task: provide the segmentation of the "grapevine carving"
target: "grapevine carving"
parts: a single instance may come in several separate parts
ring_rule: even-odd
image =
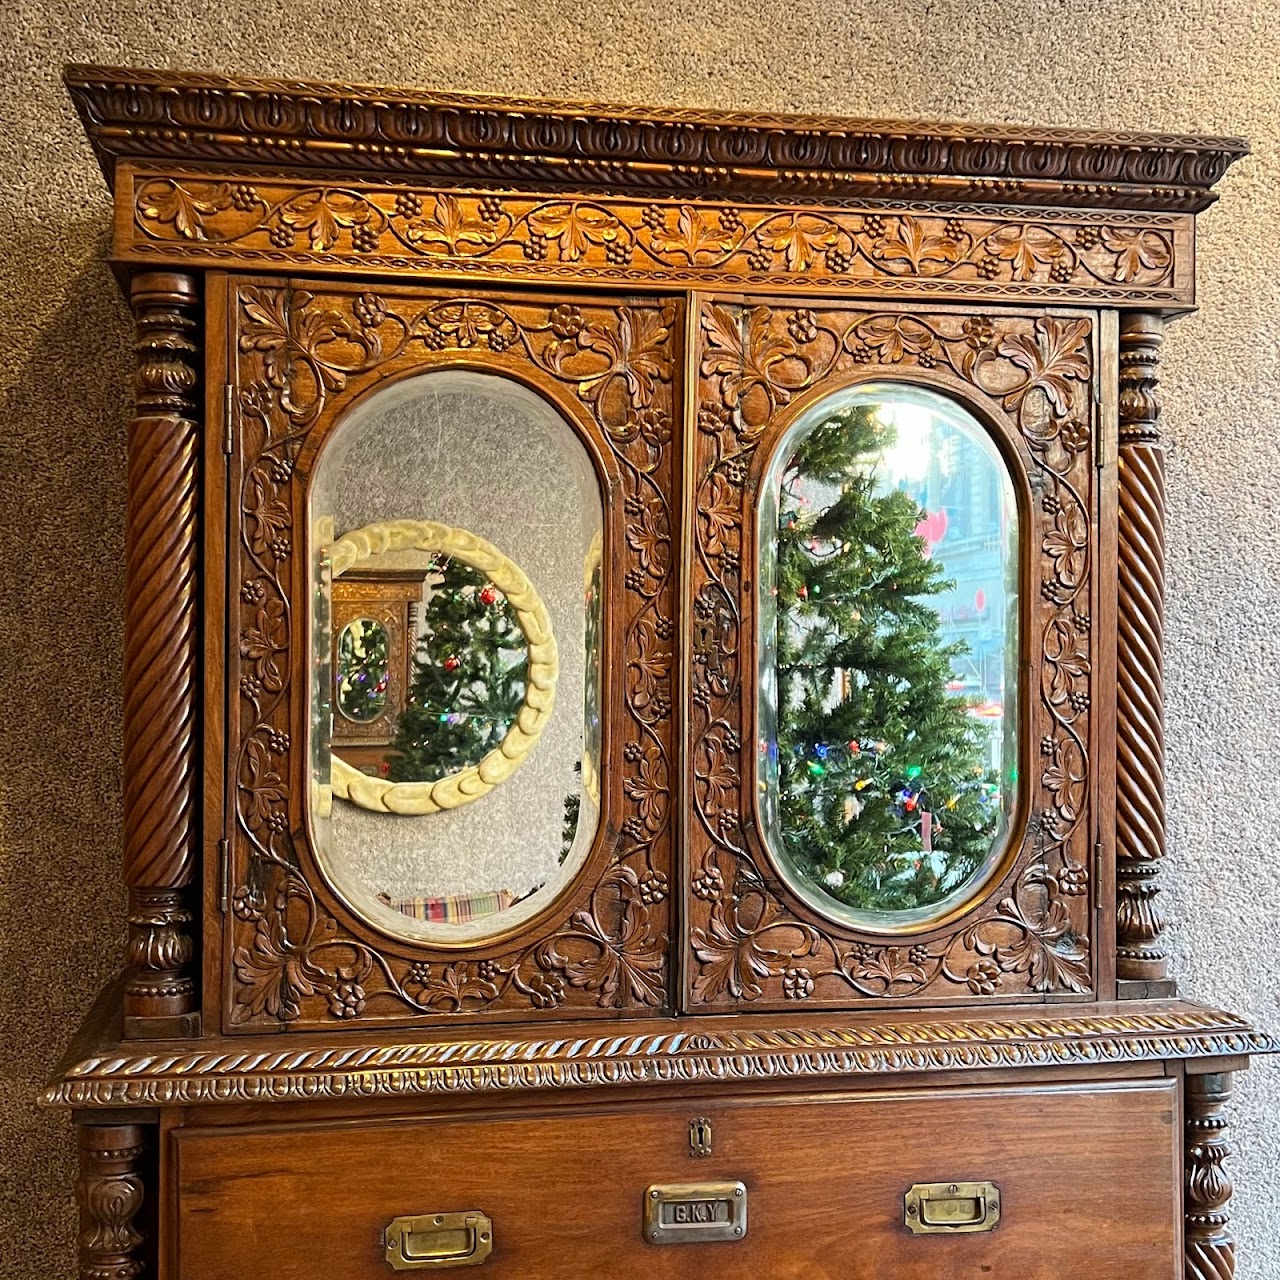
[[[232,750],[236,828],[231,1024],[246,1027],[371,1019],[436,1019],[533,1009],[586,1015],[659,1010],[667,1004],[668,901],[670,872],[673,599],[670,496],[674,491],[672,432],[675,312],[670,306],[555,305],[466,297],[410,297],[343,290],[319,294],[245,285],[237,298],[242,472],[239,572],[239,736]],[[292,708],[310,692],[295,685],[298,602],[291,596],[290,562],[303,552],[293,522],[303,495],[298,456],[339,418],[348,398],[388,375],[446,366],[463,354],[482,354],[493,371],[514,370],[577,401],[581,419],[608,453],[618,496],[611,508],[619,567],[606,612],[625,723],[619,727],[623,768],[606,801],[605,827],[566,920],[486,954],[396,950],[356,935],[316,891],[300,794],[302,763],[287,734]]]
[[[807,1000],[843,1003],[901,998],[961,999],[1091,992],[1093,975],[1090,938],[1089,775],[1091,676],[1091,389],[1094,364],[1090,321],[1081,318],[962,316],[706,303],[702,309],[693,574],[694,627],[691,684],[691,997],[696,1005]],[[748,699],[755,684],[753,571],[743,566],[761,452],[781,411],[825,382],[857,376],[917,376],[924,369],[932,382],[966,388],[1011,420],[1037,509],[1022,536],[1032,544],[1030,638],[1039,653],[1040,688],[1031,692],[1040,769],[1023,802],[1030,807],[1023,849],[1003,881],[976,909],[949,926],[901,943],[873,935],[853,936],[796,907],[776,876],[755,821]]]
[[[901,288],[980,295],[1086,298],[1169,299],[1179,295],[1175,269],[1184,227],[1179,215],[1036,214],[1026,217],[981,207],[949,212],[904,206],[862,211],[574,196],[555,197],[367,186],[318,186],[280,180],[245,182],[214,181],[198,176],[138,176],[134,198],[133,251],[195,252],[216,261],[233,251],[236,256],[384,269],[397,265],[432,265],[452,271],[558,279],[575,273],[630,282],[661,279],[726,283],[819,282],[840,293]]]

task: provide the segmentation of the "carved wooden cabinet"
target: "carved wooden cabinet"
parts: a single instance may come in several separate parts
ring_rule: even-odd
[[[1233,1073],[1273,1043],[1236,1016],[1177,998],[1164,958],[1161,655],[1164,490],[1156,372],[1164,322],[1193,306],[1194,218],[1243,143],[1229,139],[640,110],[74,67],[66,79],[115,196],[112,258],[137,315],[137,404],[129,436],[124,875],[130,893],[127,968],[98,1004],[44,1099],[74,1110],[80,1139],[81,1276],[310,1280],[475,1266],[497,1277],[810,1276],[1228,1277],[1234,1270],[1223,1115]]]

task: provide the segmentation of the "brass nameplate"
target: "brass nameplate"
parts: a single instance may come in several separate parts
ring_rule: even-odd
[[[916,1184],[905,1195],[905,1224],[913,1234],[951,1234],[985,1232],[994,1229],[1000,1218],[1000,1195],[998,1187],[992,1182]]]
[[[747,1190],[743,1182],[700,1182],[656,1185],[648,1187],[644,1195],[643,1232],[646,1241],[653,1244],[674,1244],[740,1240],[747,1233]]]

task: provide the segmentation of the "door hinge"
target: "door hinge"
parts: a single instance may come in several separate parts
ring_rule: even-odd
[[[1100,906],[1100,891],[1101,887],[1104,852],[1104,846],[1102,840],[1097,840],[1093,848],[1093,879],[1095,903]]]
[[[217,844],[219,864],[218,893],[219,909],[224,915],[228,911],[230,898],[230,844],[228,839],[224,837]]]
[[[228,383],[224,385],[223,422],[223,439],[222,444],[224,455],[231,456],[233,452],[233,437],[235,402],[235,390],[232,384]]]

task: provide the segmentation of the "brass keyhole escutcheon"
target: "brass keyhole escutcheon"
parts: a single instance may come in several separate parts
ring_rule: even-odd
[[[712,1153],[712,1128],[711,1121],[704,1117],[694,1117],[689,1124],[689,1137],[690,1155],[695,1158],[702,1158],[709,1157]]]

